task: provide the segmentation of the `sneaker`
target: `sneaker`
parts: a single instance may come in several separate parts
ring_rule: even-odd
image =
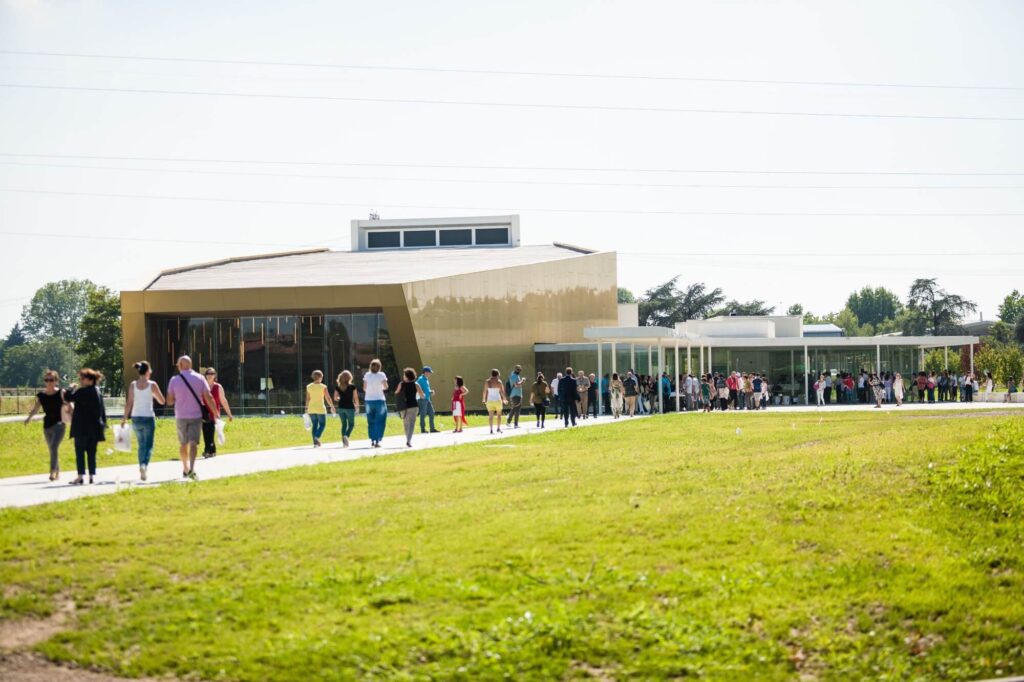
[[[342,440],[343,444],[343,447],[347,448],[349,445],[349,439],[347,436],[343,436]]]
[[[147,479],[147,467],[144,465],[140,467],[140,477],[142,481],[146,481]]]
[[[191,480],[197,480],[197,476],[194,470],[193,471],[189,471],[186,476]]]
[[[440,433],[443,431],[436,429],[432,429],[431,428],[430,433]]]

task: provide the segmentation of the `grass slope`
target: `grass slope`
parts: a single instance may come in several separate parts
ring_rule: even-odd
[[[73,598],[80,609],[75,628],[40,646],[44,655],[132,675],[171,673],[213,680],[404,679],[523,679],[705,676],[714,679],[966,679],[1024,672],[1024,427],[1020,418],[882,413],[673,416],[526,438],[106,496],[1,513],[0,566],[3,618],[49,613],[59,599]]]
[[[239,418],[226,425],[226,444],[218,447],[218,453],[224,454],[302,445],[310,442],[309,432],[304,429],[301,417],[293,415],[285,417],[253,417]],[[49,468],[49,457],[43,436],[41,420],[27,425],[20,421],[0,423],[0,478],[38,473],[45,476]],[[178,461],[178,443],[173,419],[157,419],[153,461],[171,460]],[[106,466],[137,463],[137,453],[113,452],[113,432],[108,429],[106,442],[101,444],[98,453],[98,466]],[[75,472],[74,442],[66,438],[60,449],[61,472],[71,475]],[[324,443],[340,442],[340,420],[329,416],[327,428],[322,439]],[[357,416],[353,439],[364,439],[368,438],[365,414]],[[386,435],[402,434],[402,424],[397,415],[392,415],[388,422]],[[447,431],[453,429],[451,417],[439,417],[434,422]],[[487,425],[486,417],[470,415],[467,419],[471,426]],[[110,427],[121,422],[119,418],[109,422]]]

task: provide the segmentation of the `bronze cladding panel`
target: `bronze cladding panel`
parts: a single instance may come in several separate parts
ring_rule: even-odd
[[[528,379],[532,383],[534,357],[533,344],[540,342],[584,342],[583,329],[590,326],[617,326],[617,266],[615,253],[599,253],[558,261],[404,284],[415,342],[423,362],[434,369],[432,385],[439,397],[434,406],[440,411],[448,411],[454,376],[463,376],[470,391],[467,402],[469,409],[481,409],[482,386],[492,368],[499,369],[504,380],[515,364],[521,364]],[[597,367],[583,369],[596,373]]]

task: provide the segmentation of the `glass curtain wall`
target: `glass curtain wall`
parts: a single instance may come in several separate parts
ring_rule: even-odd
[[[152,318],[149,323],[154,378],[163,388],[176,371],[176,359],[182,355],[191,355],[196,371],[214,366],[235,414],[301,413],[304,409],[304,389],[314,369],[324,370],[326,383],[333,385],[334,378],[344,369],[352,371],[358,387],[372,359],[379,356],[388,375],[393,379],[398,376],[397,362],[383,312],[327,315],[299,315],[289,314],[227,318]]]

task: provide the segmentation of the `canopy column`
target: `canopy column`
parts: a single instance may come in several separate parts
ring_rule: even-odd
[[[809,387],[810,389],[809,380],[808,355],[808,348],[805,344],[803,349],[804,357],[804,361],[803,359],[804,369],[805,387],[804,396],[803,400],[807,400],[809,393]]]
[[[881,365],[880,344],[876,344],[876,367],[875,371],[876,375],[880,378],[882,373],[881,369]]]
[[[664,393],[662,389],[661,377],[665,370],[664,367],[665,362],[663,342],[659,338],[658,349],[658,370],[655,378],[655,382],[658,398],[659,414],[664,414]]]
[[[686,372],[688,375],[692,375],[692,344],[688,340],[687,347],[687,355]]]
[[[705,370],[705,365],[704,346],[705,345],[701,344],[699,350],[700,368],[700,372],[702,376],[706,373]]]
[[[679,342],[677,338],[675,341],[674,356],[674,378],[676,386],[675,391],[675,411],[680,412],[680,395],[682,388],[682,383],[680,379],[679,358]]]
[[[617,346],[616,342],[611,342],[611,373],[617,373]]]
[[[945,345],[944,350],[944,364],[945,370],[949,371],[949,347]]]
[[[636,372],[635,344],[630,343],[630,365],[629,369]]]
[[[597,396],[598,416],[603,415],[602,402],[603,397],[600,388],[600,382],[603,375],[603,359],[602,344],[599,340],[597,343],[597,373],[596,380],[598,384]]]
[[[969,354],[970,360],[970,373],[973,377],[975,371],[974,360],[974,345],[973,342],[970,346]]]

